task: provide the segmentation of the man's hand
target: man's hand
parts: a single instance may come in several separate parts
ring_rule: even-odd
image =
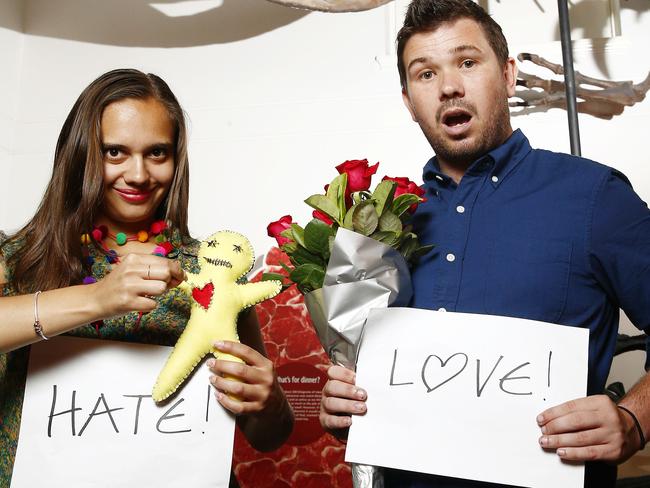
[[[574,461],[592,461],[596,460],[620,463],[632,456],[638,449],[640,441],[633,421],[627,413],[620,409],[605,395],[597,395],[570,401],[546,410],[536,418],[543,435],[538,439],[543,449],[554,450],[563,459]]]
[[[361,415],[366,413],[366,392],[362,389],[355,386],[356,374],[351,370],[335,365],[328,369],[328,381],[323,388],[320,412],[320,422],[323,428],[339,439],[347,438],[349,427],[352,423],[351,414]]]

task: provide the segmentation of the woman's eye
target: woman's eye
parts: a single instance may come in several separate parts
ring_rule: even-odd
[[[167,154],[165,149],[161,148],[156,148],[151,151],[151,155],[153,158],[160,159],[166,157]]]
[[[109,157],[112,158],[116,158],[120,156],[120,150],[116,148],[109,148],[105,150],[105,154]]]
[[[475,65],[475,61],[471,60],[466,60],[464,61],[463,62],[463,67],[467,68],[471,68],[472,67]]]

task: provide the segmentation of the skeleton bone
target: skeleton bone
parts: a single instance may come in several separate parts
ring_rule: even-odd
[[[373,9],[380,6],[388,3],[393,0],[267,0],[274,3],[299,9],[312,10],[335,13],[342,12],[356,12]]]
[[[611,81],[586,76],[577,71],[575,73],[577,105],[578,112],[589,114],[604,119],[610,119],[614,116],[622,113],[625,107],[643,101],[650,87],[650,72],[645,80],[637,84],[630,81]],[[524,107],[524,109],[513,114],[517,115],[548,110],[548,108],[561,108],[566,109],[566,102],[565,85],[563,81],[543,78],[520,71],[518,76],[517,85],[528,89],[517,91],[516,96],[522,100],[510,102],[510,107]],[[558,76],[564,74],[563,66],[549,61],[538,55],[527,53],[520,53],[518,57],[519,61],[530,61],[539,66],[547,69]],[[587,88],[582,85],[589,85],[600,89]]]

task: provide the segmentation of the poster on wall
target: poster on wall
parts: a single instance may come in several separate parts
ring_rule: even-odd
[[[240,488],[258,488],[267,482],[275,488],[290,488],[302,486],[313,486],[333,488],[352,488],[351,468],[344,460],[345,445],[323,431],[318,418],[322,388],[327,380],[327,369],[330,363],[317,337],[303,301],[303,296],[294,285],[275,297],[256,306],[257,315],[268,356],[274,363],[278,379],[294,412],[294,428],[288,440],[279,448],[262,456],[250,446],[240,430],[236,429],[233,468]],[[288,263],[288,257],[275,247],[264,258],[265,272],[283,273],[280,262]],[[260,274],[251,280],[260,279]]]

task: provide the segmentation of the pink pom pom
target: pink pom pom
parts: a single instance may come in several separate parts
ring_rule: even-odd
[[[153,254],[156,255],[161,256],[163,257],[167,255],[167,252],[164,247],[160,246],[156,246],[153,251]]]

